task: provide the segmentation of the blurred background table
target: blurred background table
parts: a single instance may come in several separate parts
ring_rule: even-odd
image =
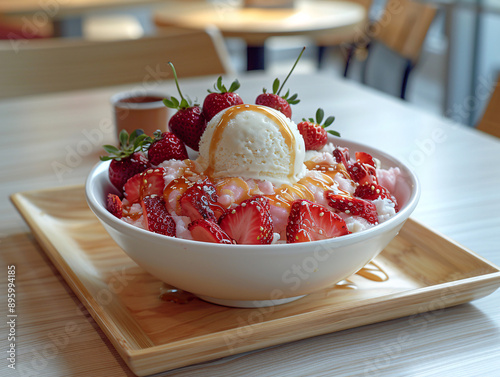
[[[132,376],[131,372],[98,326],[41,249],[25,223],[7,199],[14,192],[85,183],[85,178],[102,153],[101,144],[116,142],[108,97],[119,91],[139,88],[132,85],[3,100],[0,104],[3,136],[0,140],[0,229],[2,292],[2,308],[6,309],[7,265],[15,264],[17,273],[17,371],[8,369],[4,360],[0,374],[4,376],[34,375],[41,376]],[[293,108],[293,119],[312,116],[318,107],[336,116],[335,128],[346,138],[369,144],[390,153],[413,166],[422,183],[422,197],[413,217],[500,266],[500,224],[499,175],[495,173],[491,163],[500,155],[500,140],[483,133],[425,113],[407,104],[362,86],[321,74],[297,75],[291,77],[287,86],[301,94],[302,102]],[[500,328],[499,291],[480,300],[454,307],[383,322],[237,355],[160,374],[164,376],[204,376],[332,376],[496,376],[500,367]],[[262,87],[271,84],[274,77],[253,72],[240,77],[242,86],[239,92],[246,102],[253,102]],[[215,81],[216,76],[182,80],[183,93],[202,98]],[[0,326],[2,351],[8,350],[7,325],[5,320]],[[167,93],[175,93],[175,84],[169,81],[156,88]],[[68,325],[73,330],[68,336]]]
[[[225,37],[235,37],[243,39],[247,44],[247,70],[265,69],[264,43],[267,38],[276,36],[307,35],[313,36],[320,32],[343,33],[362,24],[367,15],[365,9],[358,4],[350,2],[321,0],[296,0],[293,8],[273,8],[243,7],[242,2],[208,1],[190,1],[170,0],[163,9],[158,9],[155,13],[154,19],[157,26],[162,27],[175,27],[203,29],[210,25],[215,25]]]
[[[90,12],[113,10],[120,10],[144,7],[165,3],[165,0],[66,0],[62,1],[16,0],[0,0],[0,16],[11,16],[24,17],[22,26],[28,30],[34,31],[48,23],[53,23],[54,32],[54,36],[71,37],[78,37],[82,35],[82,25],[83,15]]]

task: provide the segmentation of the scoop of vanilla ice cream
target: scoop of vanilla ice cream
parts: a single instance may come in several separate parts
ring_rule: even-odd
[[[237,177],[267,180],[277,185],[288,183],[294,183],[305,176],[307,170],[304,164],[305,154],[305,148],[304,141],[295,124],[280,112],[264,106],[245,104],[230,107],[220,112],[212,118],[200,140],[199,149],[199,157],[197,161],[208,174],[216,178],[227,177]]]

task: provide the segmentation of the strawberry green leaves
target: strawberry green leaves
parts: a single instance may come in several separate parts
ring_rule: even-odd
[[[106,161],[114,159],[119,161],[132,155],[133,153],[147,150],[148,146],[154,140],[146,134],[141,130],[139,129],[134,131],[129,135],[126,130],[122,130],[119,135],[119,147],[111,145],[104,145],[103,148],[108,154],[108,156],[101,156],[100,159],[102,161]]]
[[[335,116],[331,116],[327,117],[324,123],[322,123],[324,118],[324,111],[322,108],[318,108],[315,115],[315,120],[314,118],[310,118],[306,119],[306,118],[301,119],[305,122],[309,122],[314,123],[321,126],[322,128],[326,128],[330,126],[335,120]],[[336,131],[332,130],[325,130],[329,133],[335,136],[336,136],[340,137],[340,133]]]
[[[237,79],[232,82],[228,90],[225,85],[222,84],[222,76],[219,76],[215,84],[214,85],[214,91],[208,90],[206,90],[210,93],[233,93],[240,88],[241,85]]]

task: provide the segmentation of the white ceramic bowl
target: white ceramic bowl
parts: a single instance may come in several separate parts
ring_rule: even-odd
[[[241,307],[260,307],[285,303],[334,284],[350,276],[379,254],[395,236],[416,207],[420,193],[419,183],[414,173],[403,163],[385,153],[365,145],[342,139],[336,139],[335,144],[348,147],[352,155],[356,151],[364,151],[379,159],[384,168],[399,167],[402,173],[395,194],[401,207],[399,212],[389,220],[370,229],[333,239],[306,243],[266,245],[223,245],[173,238],[153,233],[133,226],[118,219],[108,212],[105,205],[107,193],[115,191],[108,178],[108,162],[98,163],[91,172],[86,183],[86,195],[88,204],[117,244],[141,267],[162,281],[183,290],[190,292],[207,301],[223,305]]]

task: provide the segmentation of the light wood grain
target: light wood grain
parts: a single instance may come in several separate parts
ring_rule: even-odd
[[[373,27],[373,35],[374,39],[382,42],[389,48],[415,63],[418,59],[428,30],[435,16],[437,10],[434,6],[411,0],[388,0],[380,19],[376,21]]]
[[[140,87],[140,83],[134,85],[29,97],[0,101],[2,137],[0,141],[0,256],[1,295],[6,293],[6,265],[18,265],[19,313],[22,317],[17,342],[19,352],[18,367],[43,377],[92,376],[134,376],[103,332],[45,254],[8,198],[14,192],[81,184],[102,152],[100,145],[115,142],[113,128],[100,127],[111,122],[110,95]],[[408,163],[415,171],[423,185],[422,196],[413,217],[499,266],[500,223],[499,174],[492,174],[492,163],[500,153],[500,143],[496,138],[423,112],[419,109],[351,82],[320,74],[295,74],[286,83],[301,96],[302,102],[293,108],[292,118],[297,121],[313,115],[318,107],[336,116],[336,127],[344,137],[377,147]],[[415,315],[317,336],[264,349],[247,352],[159,374],[164,377],[329,376],[495,376],[500,368],[500,330],[499,291],[473,302],[445,309],[416,308]],[[242,85],[239,94],[250,104],[262,89],[271,85],[275,77],[256,73],[238,76]],[[91,131],[100,131],[100,137],[61,177],[55,174],[51,163],[66,164],[70,151],[75,151]],[[181,80],[183,91],[193,97],[202,98],[217,79],[212,77]],[[65,335],[65,325],[74,321],[81,333],[71,337],[66,347],[60,347],[42,364],[39,357],[52,349],[53,337]],[[170,81],[157,86],[160,91],[175,93],[175,85]],[[20,376],[20,371],[12,372],[1,364],[1,376]],[[2,335],[0,345],[2,350],[7,349],[7,339]],[[6,323],[0,323],[0,334],[6,334]],[[130,297],[131,303],[142,298]],[[5,296],[0,302],[5,309]]]
[[[91,12],[114,9],[124,9],[132,7],[141,7],[155,5],[159,5],[166,0],[60,0],[52,2],[50,1],[41,2],[37,0],[18,0],[14,1],[8,0],[0,0],[0,13],[8,15],[28,15],[30,21],[35,21],[29,17],[33,17],[36,21],[42,19],[43,15],[57,19],[68,16],[81,15],[87,12]],[[36,13],[40,14],[35,18]]]
[[[88,41],[76,39],[53,39],[14,43],[10,41],[0,41],[0,61],[2,61],[2,71],[0,75],[0,99],[34,94],[100,87],[111,85],[140,82],[145,90],[173,77],[169,62],[173,62],[180,78],[185,77],[227,73],[232,71],[224,42],[217,30],[192,30],[170,29],[158,35],[134,39],[110,41]]]
[[[365,18],[365,11],[359,4],[345,2],[336,2],[320,0],[296,0],[294,8],[286,9],[274,9],[242,8],[238,3],[224,2],[186,1],[173,0],[164,8],[160,8],[155,12],[154,19],[155,24],[160,27],[184,27],[197,29],[206,27],[208,25],[215,25],[224,36],[242,38],[250,45],[262,45],[267,38],[275,36],[304,35],[314,35],[326,31],[344,33],[353,29]]]
[[[500,138],[500,77],[499,77],[495,86],[484,113],[477,127],[477,129],[492,135]]]
[[[480,298],[491,293],[500,286],[500,270],[486,261],[410,219],[398,237],[368,266],[344,282],[310,295],[296,302],[274,307],[248,310],[222,307],[195,299],[185,304],[170,303],[160,300],[159,295],[162,283],[134,264],[112,240],[86,204],[83,186],[14,194],[12,199],[52,261],[98,323],[130,367],[137,375],[146,375],[234,354],[367,324],[414,314],[417,308],[441,309]]]
[[[314,40],[317,46],[337,46],[346,45],[353,43],[361,43],[361,41],[365,39],[365,35],[369,29],[369,14],[373,1],[371,0],[348,0],[362,6],[365,11],[365,16],[357,25],[350,29],[334,32],[326,32],[315,36]]]

